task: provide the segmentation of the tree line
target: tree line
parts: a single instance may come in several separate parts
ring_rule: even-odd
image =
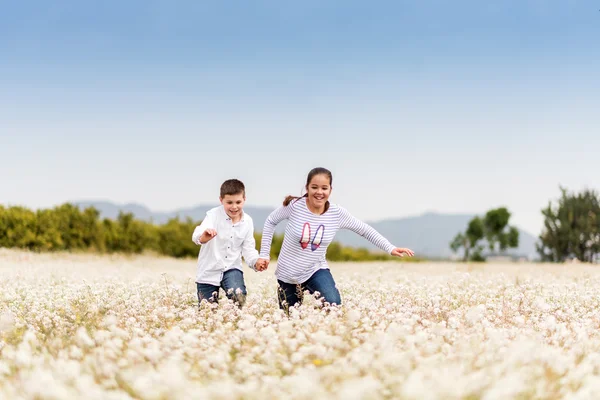
[[[133,214],[121,212],[116,219],[101,218],[98,210],[92,207],[81,209],[75,205],[68,203],[50,209],[42,209],[34,211],[20,206],[5,207],[0,204],[0,247],[27,249],[33,251],[61,251],[138,254],[149,252],[177,258],[197,257],[200,248],[191,241],[191,236],[195,228],[202,221],[195,221],[188,217],[184,219],[174,218],[163,224],[155,224],[135,218]],[[332,261],[365,261],[392,260],[391,256],[383,253],[371,252],[364,248],[355,248],[343,246],[335,241],[328,247],[327,258]],[[283,235],[274,235],[271,250],[271,258],[277,258],[283,242]],[[260,247],[261,233],[254,233],[257,247]]]
[[[587,189],[580,192],[571,192],[560,186],[561,195],[556,202],[551,201],[541,211],[544,218],[544,226],[536,244],[536,250],[541,261],[552,262],[562,262],[573,259],[592,263],[600,260],[600,196],[595,190]],[[465,232],[458,233],[450,243],[450,248],[457,253],[462,250],[463,260],[484,261],[487,254],[502,253],[508,249],[518,247],[519,239],[519,231],[514,227],[509,226],[510,212],[504,207],[488,211],[483,217],[476,216],[468,223]]]

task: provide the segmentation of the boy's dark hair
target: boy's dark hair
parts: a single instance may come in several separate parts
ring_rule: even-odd
[[[242,194],[245,196],[245,188],[244,183],[237,179],[229,179],[224,182],[221,186],[220,191],[220,197],[223,198],[227,195],[231,195]]]

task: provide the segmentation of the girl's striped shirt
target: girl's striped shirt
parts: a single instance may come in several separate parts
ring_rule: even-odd
[[[273,234],[277,225],[284,220],[288,219],[281,250],[277,262],[276,277],[281,281],[292,284],[298,284],[306,282],[317,270],[329,268],[326,259],[327,248],[333,240],[336,233],[339,229],[348,229],[362,236],[381,249],[390,254],[395,247],[372,227],[354,217],[344,208],[336,204],[330,204],[329,209],[323,215],[316,215],[309,210],[306,203],[306,198],[302,197],[291,202],[288,206],[282,206],[271,213],[265,222],[262,235],[260,258],[269,259]]]

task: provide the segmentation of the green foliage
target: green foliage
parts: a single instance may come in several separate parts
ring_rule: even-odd
[[[450,247],[456,254],[460,249],[464,249],[463,261],[485,261],[485,257],[483,254],[484,248],[480,241],[487,240],[489,252],[494,252],[498,251],[502,252],[510,248],[514,248],[518,247],[519,237],[519,231],[514,227],[508,225],[511,214],[504,206],[496,209],[489,210],[485,215],[483,219],[478,216],[474,217],[469,223],[465,233],[458,233],[450,243]]]
[[[561,262],[571,257],[575,257],[581,261],[590,262],[597,260],[600,253],[600,198],[595,191],[587,189],[579,193],[569,193],[566,189],[561,187],[561,196],[556,207],[550,201],[548,206],[541,211],[544,218],[544,227],[542,233],[539,237],[540,242],[537,246],[537,250],[543,261]]]
[[[37,235],[37,219],[35,213],[23,207],[11,207],[7,209],[3,208],[0,211],[0,246],[7,247],[19,247],[23,248],[34,249],[38,246]]]
[[[508,225],[511,214],[505,207],[500,207],[500,208],[489,210],[486,214],[483,221],[484,225],[484,230],[490,252],[503,252],[510,248],[514,248],[518,247],[519,237],[519,232],[517,228]]]
[[[85,250],[89,249],[102,250],[104,245],[101,231],[101,227],[98,220],[99,216],[99,212],[93,208],[88,208],[82,211],[76,206],[68,203],[57,207],[53,210],[54,214],[54,222],[57,224],[56,229],[60,232],[63,249],[74,250]]]
[[[64,249],[65,245],[61,234],[59,218],[57,214],[52,210],[38,210],[37,213],[36,236],[36,245],[34,246],[34,250],[42,251],[46,251],[58,249]]]
[[[158,227],[158,249],[161,254],[179,258],[190,257],[196,257],[199,251],[199,247],[191,241],[191,236],[197,224],[189,217],[184,221],[182,222],[177,218],[169,220],[166,224]]]
[[[480,261],[483,257],[481,255],[483,248],[479,243],[485,237],[484,222],[478,217],[474,217],[469,223],[465,233],[458,233],[450,244],[451,249],[455,252],[462,248],[464,249],[464,260]]]
[[[140,254],[147,248],[152,249],[156,249],[157,235],[157,227],[148,223],[137,220],[135,220],[133,214],[120,212],[117,219],[118,227],[119,239],[118,243],[122,246],[119,250],[123,252]]]
[[[87,251],[105,253],[115,253],[138,254],[145,252],[152,252],[168,256],[181,258],[188,257],[197,257],[200,248],[190,240],[193,232],[199,222],[188,218],[182,221],[178,218],[174,218],[161,225],[156,225],[135,219],[132,213],[120,213],[116,220],[100,219],[99,211],[91,207],[83,210],[69,203],[50,209],[39,210],[34,212],[23,207],[5,207],[0,205],[0,247],[28,249],[34,251]],[[390,260],[395,258],[383,253],[372,253],[363,248],[356,249],[342,246],[335,241],[329,246],[327,258],[332,261],[365,261]],[[274,235],[271,248],[271,258],[276,259],[279,255],[283,242],[283,235]],[[261,234],[255,232],[256,246],[260,248]],[[405,258],[404,261],[419,261],[419,258]]]

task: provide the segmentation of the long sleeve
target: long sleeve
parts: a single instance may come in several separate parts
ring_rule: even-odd
[[[214,214],[212,213],[207,213],[204,219],[200,225],[196,227],[194,231],[192,236],[192,240],[195,244],[200,245],[202,244],[199,241],[201,237],[205,230],[210,229],[214,229]]]
[[[255,270],[255,264],[259,257],[259,253],[256,249],[256,242],[254,236],[254,226],[252,221],[242,245],[242,255],[247,264],[251,269]]]
[[[346,209],[339,207],[340,219],[340,229],[347,229],[352,231],[367,239],[376,246],[389,254],[394,250],[395,246],[391,243],[371,226],[361,221],[350,214]]]
[[[260,254],[260,258],[266,259],[270,260],[270,251],[274,232],[277,225],[284,220],[288,219],[291,215],[293,207],[293,203],[287,206],[282,206],[275,210],[270,214],[266,220],[263,228]]]

